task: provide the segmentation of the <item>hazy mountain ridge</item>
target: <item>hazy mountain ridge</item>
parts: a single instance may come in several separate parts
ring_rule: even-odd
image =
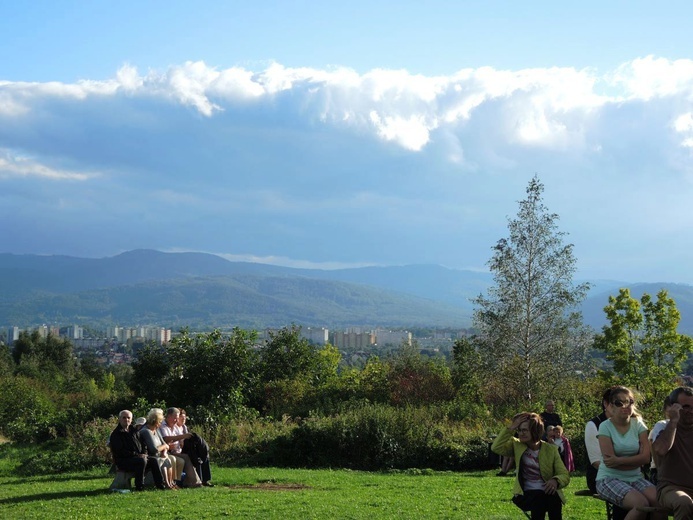
[[[100,260],[74,257],[0,254],[0,324],[25,326],[38,323],[83,323],[156,324],[164,326],[238,326],[259,328],[294,323],[311,326],[341,327],[350,325],[470,327],[473,306],[470,300],[487,289],[492,282],[490,273],[449,269],[433,265],[417,265],[330,270],[300,269],[245,262],[232,262],[215,255],[200,253],[166,253],[149,250],[134,250]],[[683,317],[679,331],[693,333],[693,287],[685,284],[632,284],[618,281],[600,280],[595,282],[582,308],[586,323],[598,329],[605,323],[603,308],[608,302],[608,296],[617,294],[619,287],[629,287],[636,298],[644,292],[654,295],[663,287],[675,299]]]
[[[0,323],[24,325],[39,323],[84,323],[159,324],[163,326],[232,326],[253,327],[280,326],[292,323],[317,326],[341,326],[365,324],[387,326],[419,326],[428,325],[465,327],[469,322],[469,312],[447,303],[358,283],[310,277],[315,272],[260,264],[229,262],[214,255],[182,253],[161,253],[154,251],[134,251],[106,259],[84,262],[57,257],[27,258],[27,263],[22,265],[22,255],[0,255]]]

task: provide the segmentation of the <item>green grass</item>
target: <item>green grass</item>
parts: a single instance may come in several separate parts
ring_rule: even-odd
[[[389,473],[374,473],[343,470],[310,470],[270,468],[212,468],[216,487],[175,491],[147,491],[140,493],[119,494],[107,491],[112,478],[103,470],[47,476],[21,477],[14,475],[12,463],[0,457],[0,517],[14,519],[47,518],[71,519],[96,518],[140,519],[145,518],[178,518],[321,519],[461,519],[507,520],[524,518],[518,509],[509,501],[513,479],[494,476],[494,472],[470,472],[464,473],[420,471]],[[585,487],[584,477],[575,477],[567,491],[568,503],[564,508],[564,519],[591,520],[605,517],[603,504],[588,497],[575,497],[572,492]]]

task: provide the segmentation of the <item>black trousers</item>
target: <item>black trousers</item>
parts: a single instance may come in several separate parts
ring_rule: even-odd
[[[157,487],[163,487],[163,478],[156,458],[152,457],[143,458],[141,457],[130,457],[132,458],[120,459],[115,463],[118,469],[134,473],[135,483],[135,488],[141,491],[144,487],[144,478],[147,471],[151,471],[155,483]]]
[[[208,458],[203,461],[198,460],[200,459],[193,460],[196,472],[198,476],[202,482],[209,482],[211,479],[211,470],[209,458]]]
[[[560,498],[557,494],[549,495],[540,490],[526,490],[523,495],[515,495],[512,500],[518,507],[524,511],[529,511],[531,515],[531,520],[545,520],[547,512],[549,516],[549,520],[562,520],[562,503]]]

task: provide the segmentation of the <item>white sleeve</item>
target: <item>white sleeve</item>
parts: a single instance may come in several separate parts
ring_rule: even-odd
[[[660,421],[655,424],[655,425],[650,432],[648,436],[649,440],[653,443],[664,428],[665,428],[668,421]]]
[[[586,449],[590,464],[601,461],[601,450],[598,438],[597,436],[598,432],[597,428],[594,422],[590,421],[586,424],[584,437]]]

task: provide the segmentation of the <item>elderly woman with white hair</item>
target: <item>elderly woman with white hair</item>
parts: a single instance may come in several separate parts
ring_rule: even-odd
[[[159,408],[153,408],[148,413],[146,419],[146,423],[140,431],[140,437],[146,445],[149,455],[156,458],[164,480],[164,485],[170,489],[178,489],[175,483],[175,478],[179,476],[183,469],[183,461],[173,456],[168,453],[169,447],[159,432],[159,427],[163,423],[164,417],[163,410]]]

